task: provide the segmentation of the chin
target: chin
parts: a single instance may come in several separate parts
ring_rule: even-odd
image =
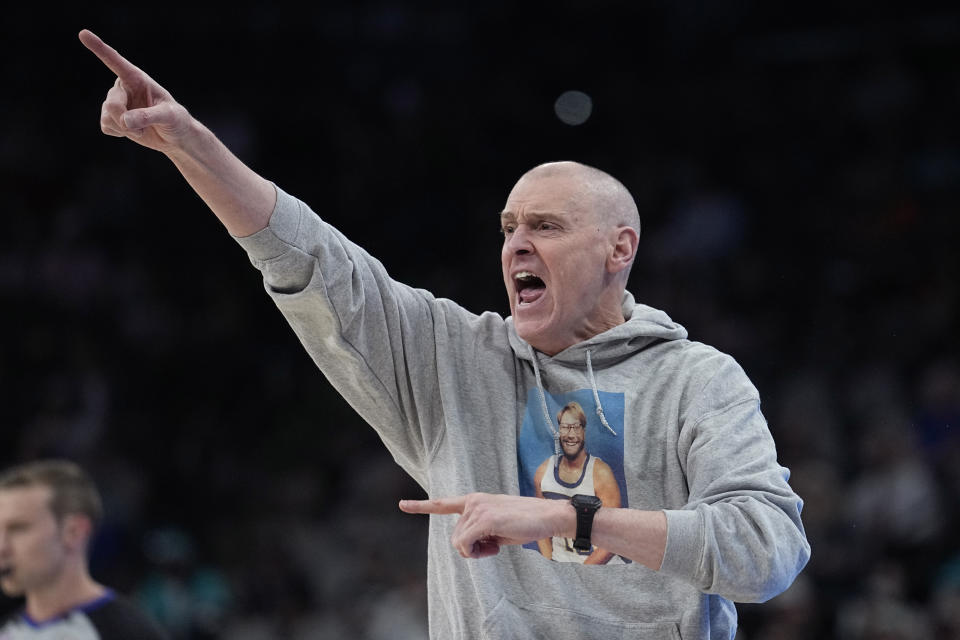
[[[573,460],[580,454],[584,447],[580,445],[575,448],[575,449],[571,451],[566,447],[562,447],[564,456],[571,460]]]

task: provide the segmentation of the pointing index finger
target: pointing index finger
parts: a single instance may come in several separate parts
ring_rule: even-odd
[[[456,497],[440,498],[425,500],[401,500],[399,504],[399,508],[406,513],[417,514],[461,514],[464,508],[465,500],[464,496]]]
[[[84,29],[79,34],[79,38],[86,48],[92,52],[116,75],[122,80],[126,80],[139,69],[127,60],[113,48],[108,45],[91,31]]]

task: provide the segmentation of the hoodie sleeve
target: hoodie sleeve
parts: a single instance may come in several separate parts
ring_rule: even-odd
[[[268,227],[250,236],[234,239],[246,250],[253,265],[262,272],[265,288],[321,371],[354,408],[377,431],[398,463],[422,483],[426,452],[437,438],[442,421],[437,397],[436,350],[432,329],[438,302],[430,293],[391,280],[382,264],[321,219],[303,203],[277,187],[277,202]]]
[[[661,571],[694,584],[702,591],[740,602],[763,602],[782,592],[790,585],[809,559],[810,550],[800,517],[802,502],[788,484],[789,470],[778,464],[774,442],[760,409],[757,391],[739,366],[730,356],[718,355],[719,368],[693,399],[681,425],[678,451],[688,482],[689,500],[683,509],[667,510],[667,545]]]

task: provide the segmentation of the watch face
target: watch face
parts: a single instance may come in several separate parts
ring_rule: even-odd
[[[571,500],[572,505],[578,510],[584,509],[593,510],[599,509],[602,505],[602,501],[596,496],[579,494],[574,496]]]

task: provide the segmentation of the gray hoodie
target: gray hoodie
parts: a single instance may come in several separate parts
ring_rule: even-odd
[[[686,330],[663,313],[624,296],[623,309],[627,322],[550,357],[535,351],[515,333],[511,319],[490,312],[476,315],[450,301],[392,280],[379,262],[318,217],[303,203],[277,188],[278,201],[267,229],[237,240],[263,275],[266,289],[327,379],[377,432],[396,461],[434,498],[479,492],[533,496],[533,475],[540,463],[558,452],[555,415],[568,402],[575,399],[587,412],[586,448],[613,469],[624,507],[664,511],[668,526],[666,552],[660,572],[618,557],[603,567],[553,561],[541,556],[535,545],[505,547],[495,558],[463,560],[449,542],[456,516],[431,516],[428,546],[429,624],[432,638],[685,638],[734,638],[737,617],[733,601],[761,602],[785,590],[804,566],[810,553],[800,518],[802,502],[788,484],[789,472],[779,465],[754,385],[731,357],[687,338]]]

